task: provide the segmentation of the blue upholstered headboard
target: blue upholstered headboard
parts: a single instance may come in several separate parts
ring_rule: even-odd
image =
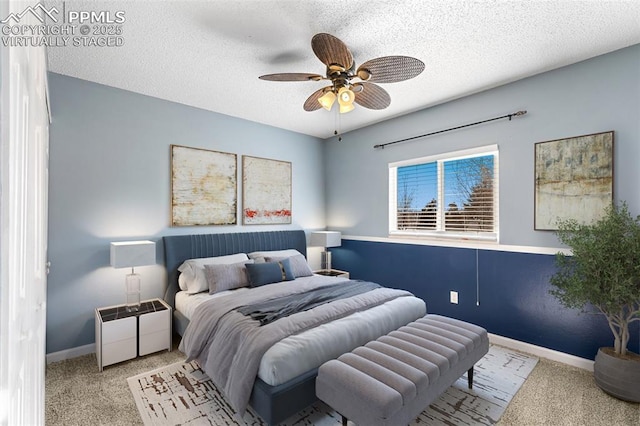
[[[218,256],[256,251],[290,249],[296,249],[306,256],[306,236],[304,230],[248,232],[211,234],[163,236],[165,260],[168,276],[168,286],[164,297],[165,301],[175,308],[175,295],[179,290],[177,269],[186,259]]]

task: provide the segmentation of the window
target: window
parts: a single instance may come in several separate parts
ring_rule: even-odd
[[[498,152],[497,145],[478,148],[430,157],[421,158],[389,164],[389,199],[390,235],[395,236],[404,235],[445,237],[497,241],[498,231]]]

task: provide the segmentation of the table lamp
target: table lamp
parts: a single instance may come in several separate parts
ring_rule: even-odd
[[[325,248],[322,253],[321,262],[321,269],[330,270],[331,268],[331,252],[326,249],[332,247],[336,247],[341,246],[341,233],[337,231],[317,231],[311,233],[311,246],[320,246]]]
[[[125,284],[126,298],[126,310],[130,312],[138,311],[140,306],[140,275],[134,272],[134,267],[141,266],[152,265],[156,263],[156,258],[155,243],[151,241],[146,240],[144,241],[112,242],[110,246],[110,262],[112,267],[117,268],[126,268],[131,267],[131,273],[126,276]]]

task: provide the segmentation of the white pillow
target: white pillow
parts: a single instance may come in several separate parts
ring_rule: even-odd
[[[250,259],[254,259],[262,257],[264,258],[271,257],[286,258],[291,257],[297,255],[302,255],[300,252],[294,249],[284,249],[286,250],[268,251],[258,251],[249,253],[248,255]]]
[[[239,253],[237,254],[205,258],[190,259],[184,262],[178,269],[180,273],[178,280],[180,289],[190,294],[194,294],[200,292],[209,291],[209,286],[205,274],[204,265],[209,264],[231,264],[245,261],[249,259],[245,253]]]

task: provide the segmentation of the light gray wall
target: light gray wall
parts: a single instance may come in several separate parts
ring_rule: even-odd
[[[296,228],[311,229],[325,228],[322,141],[312,137],[52,73],[50,83],[53,120],[50,130],[49,250],[51,270],[48,280],[47,353],[94,343],[94,308],[124,303],[124,280],[128,270],[110,268],[109,263],[109,242],[149,238],[159,242],[161,235],[194,233],[253,231]],[[234,153],[290,161],[293,169],[293,225],[170,228],[170,144],[177,144]],[[157,246],[157,265],[135,268],[142,275],[142,298],[162,297],[166,284],[161,241]],[[239,209],[241,204],[239,175]]]
[[[538,142],[614,130],[614,191],[616,200],[627,200],[631,211],[640,214],[640,108],[640,44],[615,52],[434,107],[426,109],[345,134],[342,141],[329,140],[326,147],[326,177],[328,228],[341,231],[349,235],[383,237],[388,236],[388,163],[401,160],[498,143],[500,152],[500,240],[501,244],[543,247],[558,247],[559,243],[551,231],[533,231],[534,173],[534,144]],[[519,110],[527,110],[529,114],[511,121],[503,120],[399,144],[375,150],[374,145],[427,133],[508,114]],[[389,90],[393,101],[393,85],[387,85]],[[417,78],[429,78],[427,73]]]

